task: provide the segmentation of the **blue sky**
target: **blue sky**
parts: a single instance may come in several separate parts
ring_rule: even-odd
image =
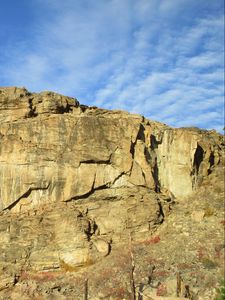
[[[78,98],[81,103],[112,109],[122,109],[141,114],[151,119],[160,121],[176,127],[193,126],[221,131],[224,125],[223,115],[224,107],[224,13],[223,0],[58,0],[2,0],[0,10],[0,86],[24,86],[33,92],[50,90]]]

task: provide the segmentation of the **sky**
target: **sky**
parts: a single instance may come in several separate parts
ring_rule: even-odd
[[[143,115],[147,118],[159,121],[175,127],[197,127],[216,130],[222,132],[224,125],[224,0],[55,0],[2,0],[0,8],[0,86],[16,86],[25,87],[32,92],[48,90],[77,98],[83,104],[110,109],[120,109]]]

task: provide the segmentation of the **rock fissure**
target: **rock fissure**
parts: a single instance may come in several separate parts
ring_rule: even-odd
[[[204,157],[204,151],[202,147],[198,144],[194,155],[194,160],[193,165],[196,171],[196,175],[197,174],[199,173],[199,169]]]
[[[83,164],[96,164],[96,165],[100,164],[107,165],[105,164],[110,164],[110,158],[106,160],[96,160],[92,159],[88,160],[82,160],[80,161],[80,165]]]
[[[158,216],[157,224],[162,224],[164,221],[165,215],[163,210],[163,206],[160,199],[157,198],[157,202],[159,207],[159,211]]]
[[[145,130],[144,125],[140,123],[138,131],[134,142],[132,141],[132,137],[131,139],[130,148],[130,152],[132,156],[133,160],[134,159],[135,153],[135,147],[137,143],[138,140],[145,142],[145,136],[144,132]]]
[[[155,192],[159,193],[161,190],[161,188],[159,178],[159,171],[157,161],[157,157],[155,157],[155,162],[154,162],[152,174],[154,179],[155,185]]]
[[[69,113],[73,111],[72,110],[71,104],[70,106],[66,100],[66,104],[65,106],[61,105],[57,105],[56,109],[56,113],[59,114]]]
[[[154,150],[158,148],[158,145],[162,144],[163,140],[163,135],[161,135],[161,139],[159,140],[156,139],[156,135],[155,137],[153,134],[151,134],[150,139],[150,147],[153,151]]]
[[[28,198],[31,194],[33,191],[42,190],[47,190],[49,188],[50,184],[50,183],[45,187],[31,187],[23,194],[16,200],[8,206],[2,210],[5,211],[10,210],[16,206],[21,200],[21,199],[26,198]]]
[[[109,188],[106,183],[106,186],[104,183],[104,185],[96,187],[97,188],[93,188],[88,192],[84,194],[79,195],[71,197],[71,198],[64,200],[64,202],[70,202],[74,200],[86,199],[95,193],[96,191],[108,189]]]
[[[38,114],[36,111],[36,106],[33,105],[33,98],[30,98],[28,101],[29,108],[29,112],[27,113],[25,117],[30,118],[36,117]]]
[[[113,181],[110,185],[111,186],[115,185],[115,184],[122,176],[126,174],[127,173],[123,172],[119,174]]]

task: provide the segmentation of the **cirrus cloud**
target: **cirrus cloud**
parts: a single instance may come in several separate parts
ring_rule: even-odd
[[[96,105],[111,109],[123,109],[133,112],[142,114],[149,118],[158,120],[173,126],[196,126],[221,131],[223,127],[223,99],[224,91],[223,84],[224,48],[223,43],[224,37],[223,28],[224,24],[222,0],[211,1],[207,0],[169,0],[165,1],[159,0],[122,0],[100,0],[96,1],[84,0],[65,0],[62,4],[61,0],[33,0],[29,5],[22,1],[24,8],[24,18],[27,11],[32,17],[23,32],[19,29],[15,37],[10,28],[18,24],[8,24],[5,18],[4,29],[9,33],[5,43],[0,45],[1,62],[0,79],[3,85],[11,85],[24,86],[33,91],[52,90],[75,97],[85,104]]]

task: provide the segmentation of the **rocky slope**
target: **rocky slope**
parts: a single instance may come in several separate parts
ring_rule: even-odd
[[[221,134],[192,128],[174,129],[160,123],[148,120],[141,116],[121,111],[111,111],[82,105],[75,99],[50,92],[35,94],[29,93],[25,88],[0,88],[0,91],[0,246],[0,299],[165,299],[212,299],[215,288],[223,274],[223,252],[224,248],[223,233],[224,220],[223,211],[223,140]]]

